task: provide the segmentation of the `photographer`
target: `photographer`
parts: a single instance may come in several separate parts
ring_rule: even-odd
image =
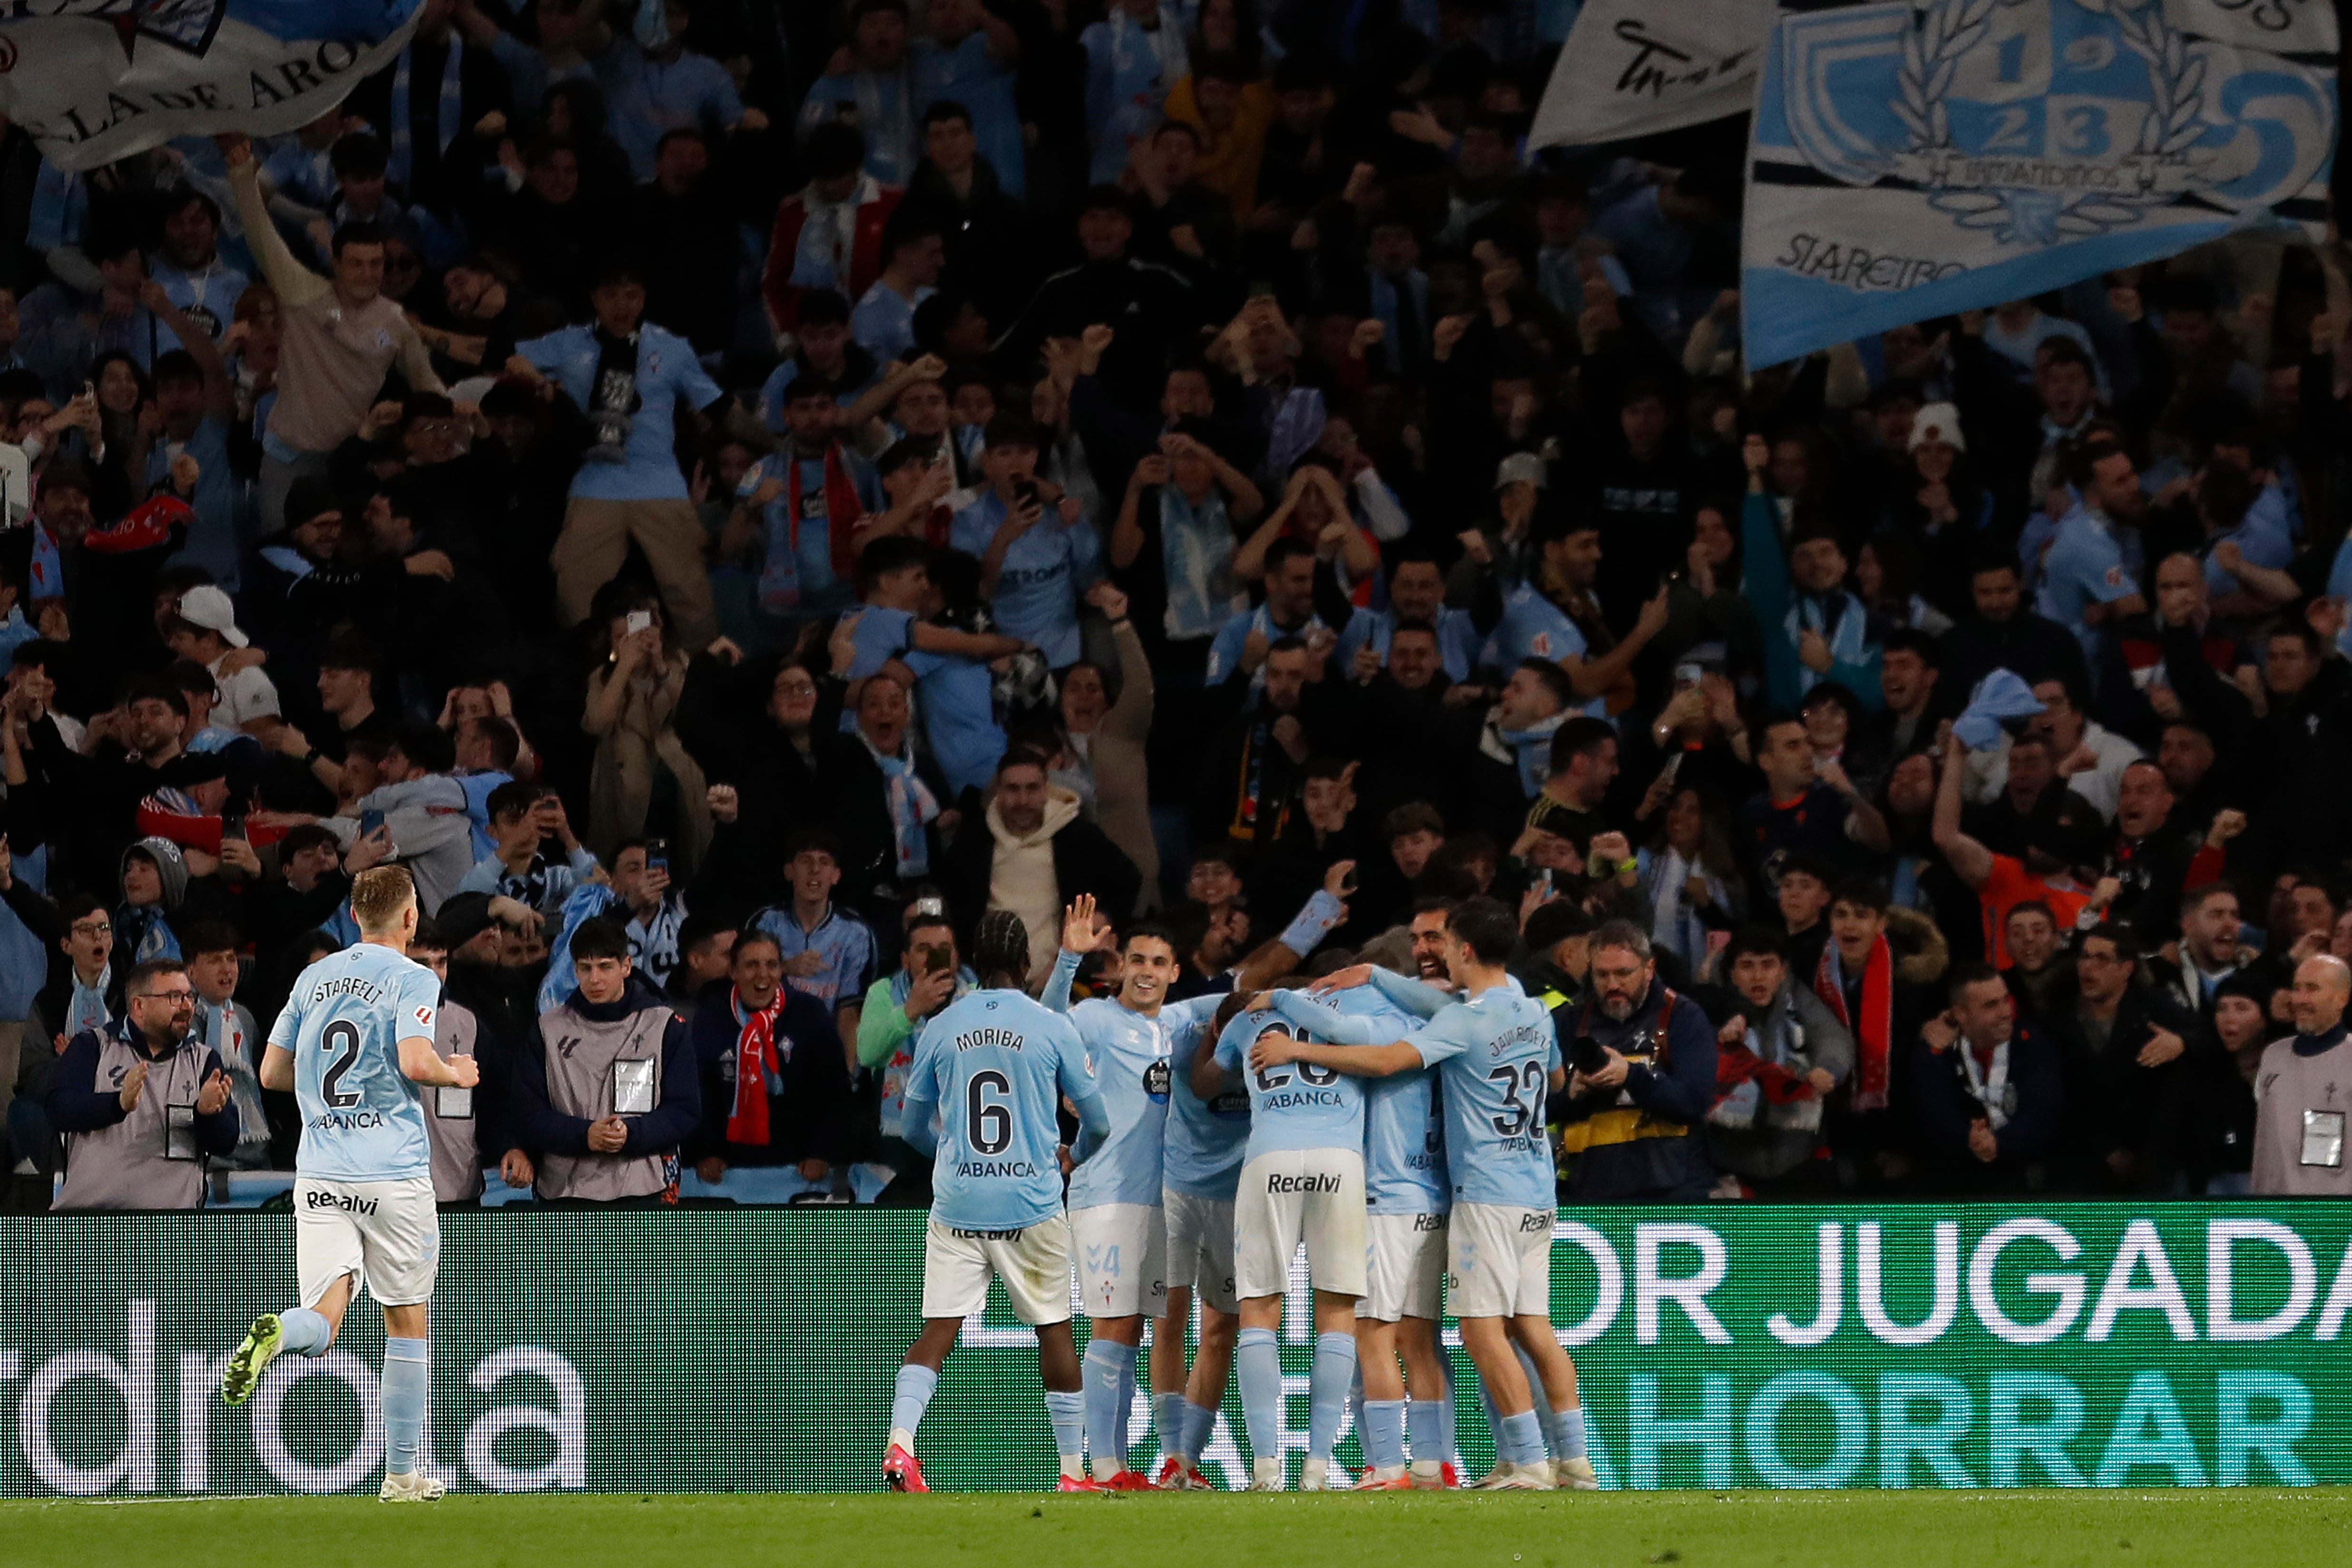
[[[1562,1026],[1562,1051],[1574,1069],[1569,1082],[1563,1147],[1573,1158],[1570,1201],[1703,1201],[1713,1184],[1713,1168],[1698,1131],[1714,1101],[1717,1066],[1717,1035],[1702,1009],[1659,980],[1649,938],[1630,921],[1610,921],[1590,938],[1588,1000],[1573,1013],[1573,1029]]]

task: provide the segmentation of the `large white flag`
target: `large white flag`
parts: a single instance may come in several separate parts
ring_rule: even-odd
[[[1888,327],[2023,298],[2244,230],[2320,237],[2338,122],[2336,22],[2333,5],[2263,0],[1932,0],[1824,5],[1786,5],[1769,47],[1753,123],[1745,219],[1742,313],[1748,363],[1769,365]]]
[[[257,135],[292,131],[334,107],[356,84],[394,58],[414,28],[424,0],[0,0],[0,110],[34,135],[47,159],[66,169],[89,169],[184,134],[240,131]]]
[[[1558,58],[1530,130],[1529,145],[1580,145],[1622,139],[1743,113],[1750,108],[1762,50],[1775,16],[1774,0],[1587,0]]]

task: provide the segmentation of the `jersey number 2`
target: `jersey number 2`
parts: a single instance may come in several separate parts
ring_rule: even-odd
[[[347,1020],[337,1020],[329,1024],[323,1031],[322,1046],[334,1056],[321,1081],[321,1091],[327,1105],[336,1109],[347,1109],[360,1104],[363,1097],[360,1091],[341,1089],[341,1081],[357,1062],[361,1049],[361,1038],[356,1026]]]
[[[967,1140],[975,1152],[985,1155],[999,1154],[1010,1145],[1013,1134],[1012,1109],[1006,1099],[1010,1093],[1010,1080],[1001,1070],[986,1069],[975,1073],[967,1084]]]
[[[1500,1082],[1506,1113],[1490,1118],[1497,1133],[1505,1137],[1519,1136],[1528,1130],[1540,1111],[1546,1068],[1541,1062],[1528,1061],[1520,1068],[1499,1067],[1488,1072],[1489,1080]]]

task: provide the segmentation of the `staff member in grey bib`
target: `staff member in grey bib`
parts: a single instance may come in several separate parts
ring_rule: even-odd
[[[614,920],[600,916],[584,922],[573,935],[571,954],[577,988],[563,1003],[543,1014],[513,1064],[512,1103],[515,1136],[535,1163],[537,1194],[544,1200],[594,1203],[675,1201],[680,1144],[698,1128],[700,1111],[699,1078],[687,1027],[665,999],[632,970],[628,936]]]
[[[238,1142],[239,1121],[219,1054],[192,1037],[194,989],[178,960],[156,959],[138,965],[126,981],[126,1019],[75,1037],[59,1059],[46,1105],[49,1121],[65,1138],[65,1181],[54,1205],[59,1210],[193,1210],[204,1202],[204,1158],[226,1156]]]
[[[2254,1080],[2257,1109],[2251,1175],[2252,1191],[2258,1195],[2352,1196],[2352,1178],[2347,1169],[2347,1112],[2352,1112],[2352,1044],[2348,1044],[2343,1016],[2352,997],[2352,971],[2340,957],[2323,954],[2305,960],[2294,972],[2291,1006],[2298,1033],[2266,1046]]]

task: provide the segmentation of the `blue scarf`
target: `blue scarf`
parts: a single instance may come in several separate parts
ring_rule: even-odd
[[[1501,750],[1490,745],[1482,749],[1497,759],[1514,763],[1524,795],[1530,799],[1539,793],[1549,774],[1550,745],[1555,732],[1568,718],[1581,716],[1579,710],[1567,710],[1524,731],[1504,731],[1496,721],[1489,726],[1489,733],[1500,745]]]
[[[1793,594],[1791,605],[1783,621],[1792,645],[1798,640],[1801,630],[1810,629],[1821,634],[1829,644],[1833,663],[1850,666],[1862,664],[1865,656],[1866,615],[1858,600],[1840,590],[1818,595],[1800,589]],[[1798,690],[1801,696],[1831,677],[1800,663],[1797,668]]]
[[[118,939],[127,945],[133,963],[161,957],[178,959],[183,957],[179,942],[160,905],[125,906],[115,913]]]
[[[112,1020],[106,998],[113,978],[110,961],[103,969],[95,985],[85,985],[72,970],[72,994],[68,1005],[64,1032],[69,1040],[86,1030],[104,1030]]]
[[[941,810],[929,787],[915,772],[910,747],[904,745],[898,754],[882,754],[861,731],[858,737],[884,775],[888,807],[893,826],[896,868],[899,878],[918,878],[929,875],[927,826],[938,818]]]
[[[405,191],[413,171],[411,69],[415,47],[414,42],[398,56],[391,95],[391,136],[387,172],[392,182]],[[439,152],[446,154],[459,128],[462,118],[461,68],[464,49],[462,40],[453,34],[445,42],[445,61],[441,75],[435,135]]]
[[[1233,581],[1231,564],[1236,542],[1223,496],[1213,489],[1196,508],[1173,483],[1159,486],[1161,553],[1167,596],[1162,626],[1170,640],[1187,640],[1213,636],[1246,601]]]

